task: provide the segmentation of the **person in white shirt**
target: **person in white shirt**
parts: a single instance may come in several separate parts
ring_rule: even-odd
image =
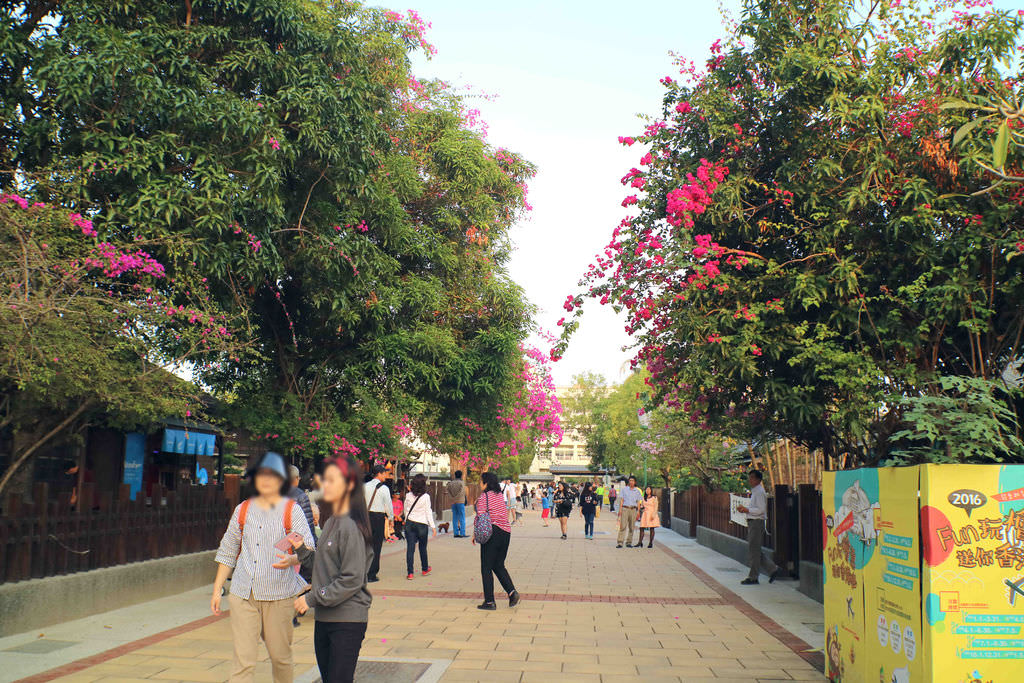
[[[427,546],[428,537],[431,530],[435,539],[437,535],[436,523],[430,495],[426,491],[426,477],[422,474],[416,474],[410,482],[410,489],[405,498],[405,523],[404,527],[407,544],[407,579],[412,580],[414,576],[414,559],[416,546],[418,545],[421,563],[422,575],[427,577],[432,571],[428,561]]]
[[[365,485],[364,493],[372,532],[374,556],[367,577],[367,582],[375,582],[379,580],[378,575],[380,564],[381,550],[385,535],[385,519],[393,519],[394,513],[390,490],[385,483],[386,473],[385,468],[381,465],[374,465],[372,469],[372,477]]]
[[[762,551],[762,545],[766,530],[767,510],[767,496],[762,483],[762,474],[759,470],[753,469],[748,472],[748,482],[751,491],[749,507],[741,505],[737,507],[739,512],[746,514],[748,523],[748,551],[750,572],[747,578],[740,582],[744,585],[754,585],[759,583],[758,579],[762,565],[769,576],[769,583],[773,583],[777,577],[780,569]]]

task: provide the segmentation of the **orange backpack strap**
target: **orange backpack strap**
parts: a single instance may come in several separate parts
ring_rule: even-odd
[[[244,533],[244,527],[250,502],[250,499],[247,499],[241,503],[239,507],[238,521],[239,527],[239,550],[238,557],[241,553],[242,538]],[[237,562],[237,555],[236,560]]]
[[[239,514],[238,519],[240,537],[244,531],[244,527],[250,502],[248,498],[240,504],[239,509]]]
[[[292,512],[296,502],[294,499],[289,499],[286,504],[286,507],[284,513],[284,525],[286,534],[290,534],[292,531]]]

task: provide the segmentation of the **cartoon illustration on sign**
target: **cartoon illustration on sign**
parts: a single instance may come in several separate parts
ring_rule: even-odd
[[[872,503],[867,495],[861,487],[859,478],[842,494],[842,504],[836,511],[834,517],[834,534],[836,538],[842,540],[843,536],[848,533],[858,538],[867,545],[877,540],[878,534],[875,527],[874,510],[879,507],[877,503]]]
[[[828,631],[826,639],[826,651],[828,663],[827,671],[827,675],[830,681],[842,681],[843,667],[840,643],[838,631],[838,627],[834,627]]]

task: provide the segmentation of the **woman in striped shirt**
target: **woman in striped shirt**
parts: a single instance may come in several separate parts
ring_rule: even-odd
[[[228,575],[233,573],[229,598],[231,627],[234,647],[234,666],[230,679],[232,683],[253,681],[258,654],[258,645],[261,635],[268,651],[275,683],[290,683],[293,679],[292,638],[293,628],[293,601],[308,585],[294,569],[298,564],[298,556],[278,549],[290,545],[286,538],[289,532],[300,535],[306,547],[315,548],[315,540],[301,508],[286,495],[290,487],[283,457],[275,452],[267,452],[249,474],[257,494],[235,508],[215,558],[218,565],[211,601],[213,614],[220,614],[221,594]]]
[[[481,566],[484,595],[484,601],[477,609],[496,610],[494,594],[494,577],[497,577],[502,587],[508,594],[510,607],[516,606],[520,602],[520,597],[505,566],[505,561],[509,547],[511,530],[506,502],[496,474],[492,472],[485,472],[480,479],[485,489],[476,502],[475,507],[477,514],[487,512],[492,522],[492,533],[490,538],[481,545]],[[474,535],[473,544],[477,543]]]

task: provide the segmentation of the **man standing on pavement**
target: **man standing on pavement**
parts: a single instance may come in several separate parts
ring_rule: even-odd
[[[375,582],[379,580],[378,575],[380,564],[381,550],[385,535],[385,519],[393,519],[394,512],[390,489],[385,485],[386,471],[382,465],[374,465],[372,469],[372,477],[365,485],[364,493],[367,504],[372,535],[374,556],[367,577],[367,582]]]
[[[310,529],[315,529],[314,517],[313,517],[311,501],[308,495],[300,486],[300,472],[297,466],[289,465],[289,471],[291,487],[288,493],[288,498],[295,500],[303,511]]]
[[[635,477],[629,476],[628,485],[618,499],[620,504],[618,514],[619,528],[616,548],[622,548],[628,527],[628,538],[626,547],[632,547],[634,531],[638,512],[638,507],[643,495],[637,484]]]
[[[736,508],[740,512],[746,514],[748,523],[748,552],[750,572],[747,578],[741,581],[741,585],[754,585],[759,583],[758,577],[762,566],[769,575],[769,583],[773,583],[777,577],[779,569],[768,557],[763,555],[762,546],[766,530],[767,510],[767,496],[762,483],[762,474],[759,470],[753,469],[748,472],[748,483],[751,491],[749,507],[741,505]]]
[[[446,483],[446,490],[452,501],[452,514],[453,538],[463,538],[467,537],[465,525],[465,509],[466,499],[465,486],[463,480],[463,471],[457,470],[454,474],[454,479]]]

